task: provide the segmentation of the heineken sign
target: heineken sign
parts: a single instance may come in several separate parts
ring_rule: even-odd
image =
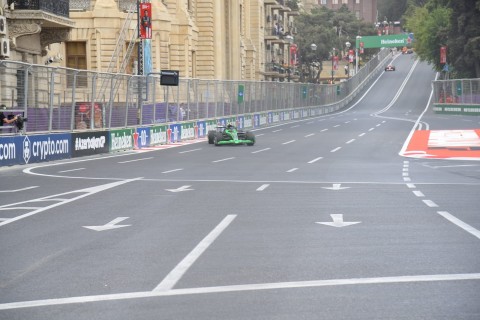
[[[356,48],[370,48],[393,47],[397,47],[410,46],[413,41],[413,34],[395,34],[397,35],[374,36],[368,36],[358,37],[356,40]]]

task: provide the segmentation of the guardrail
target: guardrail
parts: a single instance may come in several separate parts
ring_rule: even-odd
[[[248,129],[335,112],[345,107],[386,65],[389,53],[386,49],[376,56],[348,81],[332,85],[324,85],[278,82],[225,81],[182,79],[178,87],[160,86],[158,76],[141,77],[124,75],[92,73],[85,71],[38,66],[4,61],[0,63],[0,89],[4,98],[11,89],[10,98],[15,102],[15,97],[20,96],[20,101],[36,102],[36,107],[31,106],[21,109],[29,120],[25,124],[25,132],[21,135],[0,135],[0,166],[38,162],[72,158],[95,154],[151,147],[193,139],[202,139],[219,123],[236,122],[239,128]],[[25,75],[25,82],[11,87],[1,81],[19,74]],[[106,92],[98,93],[96,89],[107,86]],[[108,86],[101,85],[100,81],[108,81]]]
[[[438,80],[433,82],[433,102],[434,106],[433,110],[437,113],[446,114],[480,115],[480,79],[453,79],[449,80]]]

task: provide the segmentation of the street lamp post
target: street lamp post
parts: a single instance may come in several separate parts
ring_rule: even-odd
[[[348,40],[345,44],[347,51],[347,60],[348,58],[347,63],[348,67],[347,72],[348,72],[347,74],[347,78],[349,78],[350,74],[350,55],[349,50],[351,46],[351,44]]]
[[[333,85],[334,81],[334,64],[335,50],[337,49],[333,48],[332,53],[332,60],[331,67],[332,65],[331,72],[331,82]]]
[[[356,38],[356,42],[355,57],[355,74],[359,73],[358,72],[358,58],[359,60],[358,53],[358,49],[360,42],[362,38],[361,36],[357,36]]]
[[[289,35],[288,35],[284,37],[287,41],[288,45],[288,68],[287,70],[288,82],[290,82],[291,78],[290,61],[291,57],[290,56],[290,52],[291,48],[290,47],[294,40],[293,36]]]
[[[309,70],[307,71],[309,71],[309,75],[310,79],[309,80],[311,79],[313,82],[313,76],[312,78],[313,70],[313,62],[314,62],[312,58],[312,62],[308,65]],[[315,53],[317,49],[317,45],[314,43],[313,42],[310,46],[311,51],[314,52],[314,56],[315,58]]]

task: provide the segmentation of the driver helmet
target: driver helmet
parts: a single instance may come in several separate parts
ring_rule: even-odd
[[[227,125],[227,129],[233,129],[234,127],[234,125],[230,123]]]

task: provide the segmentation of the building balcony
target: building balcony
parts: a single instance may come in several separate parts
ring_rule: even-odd
[[[69,0],[8,0],[9,8],[4,12],[7,19],[8,29],[8,37],[10,40],[10,48],[20,52],[24,52],[34,54],[46,54],[45,48],[50,44],[63,42],[68,40],[69,32],[75,25],[74,21],[69,18]]]

